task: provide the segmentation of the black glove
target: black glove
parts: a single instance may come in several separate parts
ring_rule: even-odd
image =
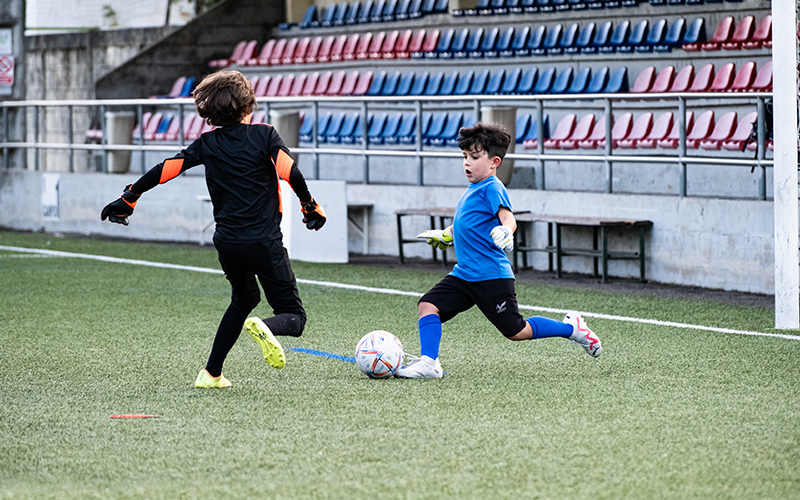
[[[301,202],[301,208],[304,215],[303,221],[309,230],[317,230],[321,229],[327,220],[326,215],[322,207],[313,198],[307,202]]]
[[[110,222],[121,224],[127,226],[129,223],[128,218],[133,212],[140,195],[135,194],[130,190],[133,185],[128,185],[121,196],[117,199],[104,207],[101,213],[101,220],[108,218]]]

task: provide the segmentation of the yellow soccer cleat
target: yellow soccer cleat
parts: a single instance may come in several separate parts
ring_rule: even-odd
[[[232,386],[231,382],[221,374],[219,377],[212,377],[206,369],[202,369],[199,373],[195,382],[195,387],[200,388],[226,388]]]
[[[262,320],[256,317],[252,317],[245,320],[245,328],[250,334],[261,348],[265,359],[269,365],[277,369],[284,368],[286,360],[284,352],[280,344],[269,329]]]

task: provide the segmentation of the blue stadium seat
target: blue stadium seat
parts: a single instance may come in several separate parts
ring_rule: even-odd
[[[400,114],[400,119],[395,134],[384,138],[384,144],[390,144],[388,145],[398,144],[403,137],[412,137],[415,133],[416,114]]]
[[[379,142],[388,117],[387,113],[383,112],[375,115],[370,124],[368,132],[368,140],[370,144]]]
[[[639,3],[640,0],[621,0],[620,4],[624,7],[637,7]],[[680,0],[682,4],[682,2],[684,0]]]
[[[359,0],[355,0],[349,5],[347,13],[345,19],[345,24],[350,25],[357,24],[358,20],[358,15],[361,8],[361,4]]]
[[[554,7],[551,3],[551,0],[536,0],[536,4],[537,12],[550,12],[554,11]]]
[[[556,94],[561,94],[566,93],[570,86],[572,82],[573,76],[573,67],[568,67],[563,69],[558,73],[552,86],[549,93]]]
[[[530,114],[525,113],[518,116],[515,123],[515,144],[521,144],[523,140],[527,134],[532,120]]]
[[[479,12],[480,15],[500,15],[507,14],[508,11],[505,5],[505,0],[491,0],[489,7],[488,12],[484,13],[485,12]]]
[[[478,73],[473,80],[468,93],[470,95],[480,95],[484,94],[490,73],[489,69],[485,69]]]
[[[416,141],[416,115],[412,114],[405,119],[404,119],[398,132],[398,136],[400,144],[414,144]],[[428,112],[423,112],[422,117],[421,132],[423,139],[430,125],[432,118],[432,113]]]
[[[549,67],[543,71],[539,77],[533,90],[533,94],[545,94],[549,93],[553,83],[556,71],[555,67]]]
[[[649,27],[649,21],[645,19],[636,24],[631,30],[628,38],[625,43],[615,48],[617,53],[629,53],[633,51],[635,47],[641,45],[646,39]]]
[[[592,77],[586,89],[586,93],[595,94],[602,93],[608,83],[609,75],[609,68],[605,66],[599,69]]]
[[[520,7],[524,13],[533,13],[538,12],[538,6],[536,6],[536,0],[520,0]]]
[[[407,19],[416,19],[422,17],[422,0],[412,0],[409,6]]]
[[[313,121],[309,115],[306,115],[301,124],[299,131],[299,142],[310,142],[313,128]]]
[[[453,39],[450,45],[450,49],[446,52],[439,53],[439,58],[453,58],[456,53],[463,53],[466,45],[467,40],[470,36],[470,32],[469,27],[465,27],[457,32]]]
[[[553,26],[552,30],[548,32],[541,46],[537,49],[531,49],[531,55],[547,55],[551,49],[557,46],[563,31],[563,25],[558,24]]]
[[[327,136],[327,130],[330,123],[332,119],[332,112],[327,112],[320,116],[318,120],[317,133],[317,141],[324,143]],[[311,142],[310,136],[306,142]]]
[[[499,27],[495,26],[488,31],[485,35],[478,51],[470,52],[469,56],[473,58],[490,57],[497,57],[496,45],[499,34]]]
[[[706,41],[706,36],[704,18],[697,18],[688,26],[682,39],[681,44],[696,44]]]
[[[581,54],[594,54],[598,52],[598,48],[607,44],[609,40],[609,38],[613,25],[611,21],[605,21],[597,30],[590,44],[580,49]]]
[[[433,9],[433,13],[447,13],[449,8],[449,0],[435,0],[434,6]]]
[[[411,89],[413,83],[415,79],[415,71],[410,71],[412,72],[407,73],[401,77],[396,89],[394,95],[399,96],[404,96],[408,95]]]
[[[603,89],[603,93],[612,93],[627,92],[629,88],[628,79],[628,71],[627,67],[620,67],[612,73],[605,88]]]
[[[321,142],[336,143],[340,143],[340,136],[339,136],[342,125],[345,120],[346,116],[346,112],[339,112],[332,117],[325,132],[325,141],[319,141]]]
[[[568,10],[569,8],[568,3],[567,5],[566,0],[550,0],[551,11],[552,10],[557,11],[561,11]]]
[[[508,57],[518,55],[527,55],[527,51],[526,47],[531,30],[529,26],[525,26],[516,32],[516,33],[509,49],[510,54],[501,53],[501,56]],[[521,50],[526,52],[524,54],[520,54]]]
[[[511,49],[511,44],[514,38],[515,33],[515,29],[512,25],[502,32],[498,39],[494,53],[496,55],[485,54],[486,57],[513,57],[514,53],[513,49]]]
[[[681,44],[686,30],[685,19],[683,18],[677,18],[672,23],[668,29],[662,42],[653,46],[653,50],[656,52],[671,52],[673,48],[679,47]]]
[[[380,96],[386,79],[387,74],[385,70],[381,70],[376,76],[374,76],[369,89],[366,95],[369,96]]]
[[[571,94],[580,94],[585,92],[591,79],[592,72],[590,67],[584,67],[577,72],[569,88],[567,89],[566,93]]]
[[[439,95],[445,96],[453,94],[459,77],[459,73],[458,70],[454,70],[443,80],[439,90]]]
[[[578,23],[572,23],[562,34],[557,45],[547,49],[548,55],[556,55],[564,53],[566,49],[572,47],[575,42],[578,30]]]
[[[454,90],[453,95],[466,95],[471,87],[474,77],[474,70],[468,70],[467,72],[460,74],[459,78]]]
[[[338,5],[334,16],[333,23],[334,26],[341,26],[345,24],[347,16],[348,10],[348,5],[346,1],[339,4]]]
[[[337,6],[336,4],[330,4],[324,11],[319,22],[319,26],[328,27],[333,26],[333,22],[335,17]]]
[[[476,122],[474,114],[470,113],[469,114],[465,114],[461,122],[461,128],[473,126]],[[458,147],[458,141],[460,133],[460,127],[454,135],[446,140],[446,146],[451,147]]]
[[[483,39],[484,31],[484,27],[478,27],[473,31],[471,32],[466,44],[462,51],[454,52],[454,58],[466,58],[472,53],[480,50],[480,47]]]
[[[363,134],[364,130],[360,123],[360,118],[354,129],[352,135],[348,138],[343,137],[343,142],[347,144],[363,144]],[[367,128],[371,127],[374,117],[373,113],[369,113],[367,117]]]
[[[196,78],[194,77],[187,77],[182,87],[178,96],[182,98],[186,98],[190,97],[193,90],[194,90]]]
[[[442,54],[449,54],[451,46],[455,34],[455,30],[453,27],[441,32],[435,51],[429,53],[425,53],[425,57],[430,58],[446,58],[446,56],[442,56]]]
[[[621,7],[621,3],[620,0],[603,0],[604,9],[605,8],[617,8]]]
[[[568,0],[567,2],[571,10],[583,10],[587,9],[588,5],[588,0]]]
[[[506,6],[509,14],[518,14],[523,12],[523,8],[520,0],[506,0]]]
[[[530,141],[534,141],[538,140],[538,119],[531,115],[531,122],[527,132],[522,142],[528,146],[526,142]],[[545,140],[550,138],[550,122],[548,114],[543,114],[543,137]]]
[[[396,112],[388,116],[382,132],[376,138],[370,137],[370,144],[389,144],[388,140],[391,138],[396,138],[400,122],[402,118],[402,113]]]
[[[563,48],[566,54],[573,54],[582,53],[583,49],[591,45],[593,39],[594,39],[596,31],[596,24],[593,22],[588,22],[581,30],[573,46]]]
[[[430,138],[429,144],[433,146],[445,146],[448,139],[450,139],[456,136],[462,124],[463,118],[463,112],[452,112],[447,114],[446,122],[440,133],[436,136]]]
[[[507,74],[499,93],[506,94],[514,94],[520,81],[520,77],[522,73],[522,69],[519,67],[517,67]]]
[[[491,74],[491,75],[487,83],[484,93],[488,95],[494,95],[499,94],[503,85],[506,75],[506,70],[502,68]]]
[[[313,138],[313,118],[308,115],[301,126],[299,138],[300,142],[312,142]],[[330,111],[319,116],[318,121],[317,128],[318,140],[320,135],[324,136],[324,135],[332,116]]]
[[[623,46],[628,40],[630,32],[630,20],[625,20],[615,28],[607,44],[598,47],[598,53],[611,53],[616,51],[618,47]]]
[[[532,31],[525,48],[525,53],[517,52],[515,56],[525,56],[532,55],[534,52],[542,49],[543,42],[546,36],[546,29],[545,25],[539,25],[536,29]]]
[[[436,112],[433,116],[429,125],[423,135],[423,142],[426,146],[431,144],[431,140],[439,136],[442,132],[445,126],[447,120],[448,114],[447,112]]]
[[[357,24],[364,24],[369,23],[370,19],[371,12],[374,4],[372,0],[367,0],[361,5],[357,17]]]
[[[302,19],[298,24],[299,29],[304,29],[312,27],[313,23],[318,21],[317,15],[318,13],[318,8],[316,5],[312,5],[307,8]]]
[[[408,19],[408,12],[411,4],[411,0],[399,0],[398,5],[394,13],[394,18],[399,21]]]
[[[666,30],[666,19],[660,19],[653,24],[644,42],[634,48],[635,52],[651,52],[655,46],[662,44]]]
[[[395,95],[401,75],[400,71],[396,71],[387,77],[380,94],[382,96],[391,96]]]
[[[433,76],[429,78],[426,86],[423,92],[423,95],[428,96],[434,96],[441,95],[440,90],[444,77],[444,71],[440,71]]]
[[[476,8],[470,8],[464,9],[464,15],[469,16],[475,16],[479,14],[479,11],[484,10],[489,8],[491,0],[478,0]]]
[[[420,74],[416,75],[413,84],[409,90],[407,95],[412,96],[419,96],[423,94],[425,90],[428,83],[429,75],[429,71],[424,71]]]
[[[382,12],[382,22],[390,22],[395,20],[395,12],[398,6],[398,0],[388,0],[386,3]]]
[[[347,115],[340,129],[339,136],[339,142],[341,143],[352,144],[353,138],[352,140],[356,127],[360,127],[360,113],[354,112]]]
[[[420,10],[423,16],[426,15],[432,14],[434,12],[434,8],[436,1],[437,0],[423,0]]]
[[[516,94],[528,94],[533,92],[535,85],[537,81],[538,73],[538,67],[530,67],[525,70],[522,74],[520,78],[519,82],[514,92]]]
[[[373,3],[372,11],[371,9],[369,17],[371,23],[377,23],[382,22],[383,11],[386,4],[386,0],[378,0]]]

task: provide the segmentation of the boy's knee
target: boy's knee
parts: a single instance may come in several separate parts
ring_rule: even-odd
[[[244,296],[233,295],[232,300],[232,304],[239,308],[248,312],[253,310],[261,302],[261,298],[259,293],[255,293]]]
[[[418,305],[419,317],[421,318],[430,314],[434,314],[439,315],[439,310],[434,304],[427,302],[420,302]]]
[[[283,313],[264,320],[265,324],[269,327],[273,334],[287,336],[300,337],[303,333],[306,322],[306,318],[305,314],[287,313]]]

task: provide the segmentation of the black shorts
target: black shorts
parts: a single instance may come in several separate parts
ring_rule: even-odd
[[[429,302],[438,308],[440,317],[443,323],[476,304],[486,318],[506,337],[512,337],[520,332],[525,326],[525,320],[519,312],[513,279],[500,279],[471,282],[449,275],[443,279],[421,298],[419,302]]]
[[[259,243],[243,244],[233,244],[214,239],[220,263],[232,288],[231,303],[248,312],[255,308],[260,301],[260,292],[256,281],[260,282],[267,300],[273,310],[273,314],[291,313],[306,317],[296,284],[296,280],[290,265],[288,254],[280,240],[267,240]]]

